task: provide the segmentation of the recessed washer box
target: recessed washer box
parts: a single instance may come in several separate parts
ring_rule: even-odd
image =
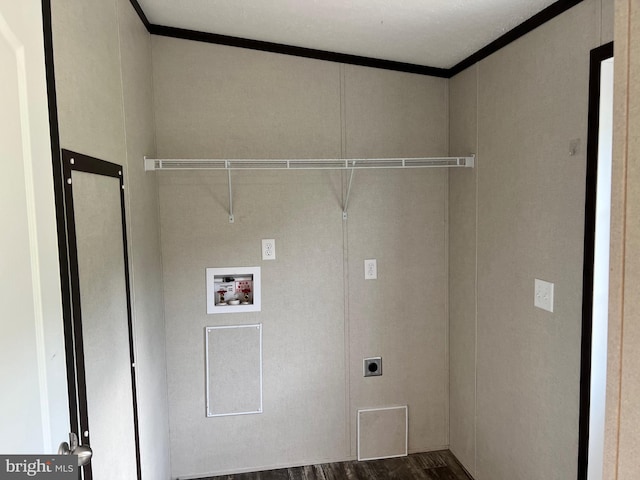
[[[207,314],[250,312],[261,311],[261,286],[260,267],[220,267],[218,268],[206,268],[206,290]]]

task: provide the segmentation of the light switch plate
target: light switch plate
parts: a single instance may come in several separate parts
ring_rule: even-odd
[[[365,277],[365,279],[368,280],[377,279],[377,263],[376,259],[368,259],[364,261]]]
[[[552,283],[537,279],[535,279],[534,290],[534,306],[553,313],[554,297],[554,284]]]

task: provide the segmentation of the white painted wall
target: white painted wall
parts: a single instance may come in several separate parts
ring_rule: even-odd
[[[553,478],[575,478],[577,466],[582,283],[582,261],[589,50],[611,39],[612,2],[585,1],[450,80],[451,135],[450,154],[478,153],[475,171],[451,171],[450,176],[450,249],[463,253],[450,258],[451,449],[477,480],[497,480]],[[533,278],[541,278],[555,283],[555,311],[551,315],[533,307]],[[569,142],[580,138],[578,155],[569,156]]]
[[[450,366],[449,374],[450,388],[450,449],[470,473],[475,474],[476,424],[476,403],[477,301],[477,230],[478,172],[482,166],[480,157],[476,157],[476,163],[473,169],[449,172],[449,334]],[[479,149],[477,128],[478,68],[477,64],[449,80],[450,138],[450,155],[477,154]]]
[[[162,269],[159,240],[157,182],[143,171],[143,156],[155,154],[155,134],[152,95],[150,37],[128,0],[81,0],[64,2],[52,2],[55,65],[61,147],[124,165],[125,189],[135,343],[140,442],[143,480],[169,478],[168,410],[167,406],[163,301],[162,296]]]
[[[609,291],[609,265],[611,206],[611,179],[613,128],[613,58],[601,62],[599,141],[598,146],[598,166],[594,263],[592,346],[590,423],[589,430],[588,480],[601,480],[603,473],[607,355]]]
[[[348,177],[338,172],[234,172],[233,181],[235,224],[227,221],[227,179],[225,173],[159,173],[164,276],[173,476],[220,473],[355,458],[356,409],[409,404],[409,450],[421,451],[446,447],[448,426],[446,277],[447,172],[441,169],[405,172],[355,172],[347,222],[342,221],[342,203]],[[214,158],[322,158],[447,154],[447,80],[351,66],[160,37],[153,38],[154,82],[159,157]],[[264,414],[238,417],[204,418],[204,326],[263,322]],[[204,273],[207,266],[262,266],[262,312],[212,315],[205,314]],[[383,377],[362,378],[363,357],[383,356]],[[261,262],[261,238],[275,238],[277,247],[276,261]],[[378,259],[378,281],[364,281],[363,259]]]
[[[147,405],[146,458],[157,460],[158,478],[168,474],[163,374],[163,338],[158,299],[160,271],[153,216],[155,186],[137,165],[141,153],[153,153],[153,129],[147,128],[156,113],[159,156],[286,156],[291,153],[328,157],[390,154],[445,154],[448,149],[448,111],[451,107],[451,154],[479,153],[477,170],[448,173],[388,176],[357,175],[348,224],[339,219],[344,177],[328,174],[289,177],[245,175],[237,179],[237,226],[226,223],[226,181],[212,174],[161,176],[160,194],[169,383],[173,474],[207,472],[353,457],[355,408],[390,402],[410,402],[411,450],[435,448],[448,445],[447,363],[451,362],[451,447],[478,479],[522,478],[555,466],[554,475],[573,475],[572,450],[577,443],[577,330],[575,320],[579,286],[575,244],[582,218],[574,210],[581,200],[584,173],[564,158],[567,140],[584,135],[588,50],[611,34],[609,3],[587,1],[453,79],[447,107],[447,81],[162,38],[152,39],[154,81],[148,82],[148,38],[125,0],[53,6],[63,146],[101,157],[127,160],[134,264],[138,350],[147,360],[140,374]],[[204,420],[202,367],[203,327],[211,322],[200,309],[205,266],[259,262],[259,238],[277,238],[279,260],[269,267],[272,304],[262,311],[272,329],[271,340],[271,416],[212,425]],[[547,322],[531,309],[530,279],[540,271],[559,286],[559,322]],[[360,280],[363,258],[378,258],[379,278],[402,278],[408,272],[418,280],[393,298],[380,280],[373,285]],[[390,359],[381,383],[363,383],[360,357],[373,350]],[[512,229],[514,215],[524,225],[546,225],[536,212],[553,216],[553,231],[537,238],[536,230]],[[329,359],[328,369],[310,378],[305,367]],[[155,112],[144,102],[151,83],[155,91]],[[296,293],[281,300],[276,293],[282,285]],[[545,388],[550,384],[564,387],[561,398]],[[533,418],[556,418],[540,430]],[[541,159],[556,159],[561,166],[548,168]],[[551,237],[563,238],[561,248],[545,241]],[[544,247],[538,250],[527,243],[536,238]],[[447,326],[447,297],[452,308]],[[250,321],[241,316],[228,321]]]

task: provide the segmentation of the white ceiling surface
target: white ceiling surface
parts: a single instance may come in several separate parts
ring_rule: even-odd
[[[554,2],[556,0],[138,0],[150,22],[154,24],[348,54],[442,68],[450,68]]]

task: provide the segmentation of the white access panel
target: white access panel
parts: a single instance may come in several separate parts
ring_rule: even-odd
[[[262,388],[262,325],[257,323],[252,325],[241,325],[206,327],[205,332],[206,380],[206,417],[213,417],[262,413],[262,401],[263,397]]]
[[[363,409],[357,411],[357,455],[359,461],[408,456],[408,406],[403,406]]]

